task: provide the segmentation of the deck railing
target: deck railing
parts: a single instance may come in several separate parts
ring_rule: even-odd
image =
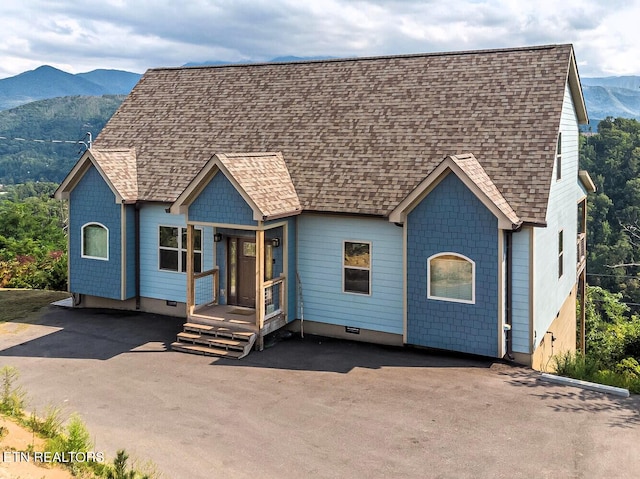
[[[213,269],[194,274],[194,296],[192,299],[192,303],[194,306],[194,310],[207,305],[218,303],[218,296],[217,294],[219,282],[219,271],[218,267],[213,268]]]
[[[586,257],[586,233],[579,233],[577,239],[577,265],[579,266],[585,261]]]
[[[267,320],[284,312],[284,296],[286,281],[286,277],[284,275],[264,282],[262,287],[263,291],[262,297],[263,297],[265,309],[265,315],[264,319]]]

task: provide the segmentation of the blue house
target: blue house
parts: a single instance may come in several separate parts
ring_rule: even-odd
[[[55,197],[69,200],[69,286],[76,307],[102,307],[145,311],[185,317],[185,328],[172,347],[183,351],[240,357],[261,346],[265,335],[282,327],[305,332],[394,345],[411,345],[515,360],[544,370],[553,354],[573,349],[584,339],[584,315],[576,312],[585,295],[586,196],[595,189],[587,173],[578,169],[578,125],[588,122],[572,45],[555,45],[525,48],[304,62],[149,69],[60,186]]]

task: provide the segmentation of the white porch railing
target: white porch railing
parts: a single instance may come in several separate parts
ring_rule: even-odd
[[[586,233],[579,233],[577,239],[577,261],[578,269],[580,268],[586,259]]]
[[[264,282],[262,286],[265,316],[263,320],[267,320],[284,312],[285,310],[284,297],[286,282],[286,277],[282,275],[280,277]]]
[[[218,299],[217,295],[219,279],[219,271],[218,267],[213,268],[213,269],[194,274],[193,278],[194,284],[192,303],[194,306],[194,311],[204,306],[218,303]]]

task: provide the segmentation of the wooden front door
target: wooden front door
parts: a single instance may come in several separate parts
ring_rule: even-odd
[[[228,303],[240,306],[255,308],[256,278],[256,246],[255,239],[251,238],[229,238],[228,251],[229,288]]]

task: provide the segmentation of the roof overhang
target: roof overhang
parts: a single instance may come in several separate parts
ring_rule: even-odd
[[[589,120],[579,76],[573,48],[571,48],[568,72],[568,82],[577,118],[579,124],[588,124]]]
[[[581,182],[587,193],[592,193],[596,192],[596,187],[589,174],[586,170],[579,170],[578,175],[579,178]]]
[[[389,221],[398,224],[403,224],[406,220],[407,215],[450,173],[455,174],[464,184],[498,220],[499,229],[514,230],[521,226],[522,222],[483,170],[473,155],[447,156],[410,194],[389,214]],[[481,170],[479,175],[471,175],[465,168],[460,159],[476,164]]]

